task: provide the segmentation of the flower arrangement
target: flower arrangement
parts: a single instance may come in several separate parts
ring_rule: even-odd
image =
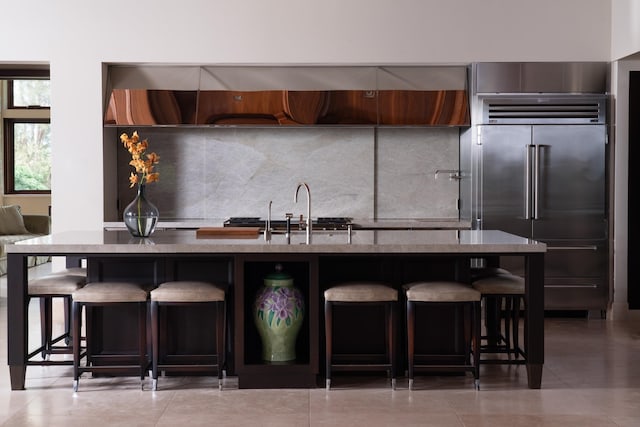
[[[147,153],[148,145],[147,139],[140,140],[139,134],[135,130],[130,138],[125,132],[120,135],[120,140],[131,155],[133,159],[128,163],[136,170],[129,175],[130,188],[137,184],[144,185],[148,183],[157,182],[159,179],[159,172],[154,172],[154,168],[159,162],[160,158],[155,152]]]
[[[147,139],[141,140],[136,130],[130,137],[125,133],[120,134],[120,140],[131,155],[132,159],[128,164],[135,168],[135,172],[131,172],[129,178],[130,188],[138,184],[138,193],[136,197],[123,211],[123,218],[129,232],[135,237],[147,237],[153,233],[159,216],[159,211],[155,206],[145,198],[145,184],[159,181],[159,173],[154,171],[155,166],[159,163],[159,157],[155,152],[147,153],[148,143]]]

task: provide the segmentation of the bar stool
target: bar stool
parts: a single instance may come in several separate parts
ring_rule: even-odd
[[[98,373],[116,373],[125,370],[138,370],[142,383],[148,364],[146,350],[146,341],[147,325],[146,327],[148,289],[138,283],[120,282],[91,282],[72,293],[73,332],[73,374],[74,378],[73,387],[74,391],[78,390],[80,375],[85,372]],[[111,361],[120,362],[119,364],[100,365],[94,364],[90,353],[91,345],[91,325],[90,316],[87,314],[86,343],[87,349],[86,362],[84,366],[80,366],[80,336],[82,307],[104,307],[110,305],[137,305],[138,313],[138,352],[134,355],[121,354],[104,356]],[[132,357],[137,357],[137,363],[125,363]]]
[[[482,358],[480,363],[495,364],[526,364],[526,354],[519,344],[519,326],[520,312],[522,308],[526,309],[524,296],[525,290],[524,278],[509,273],[502,272],[498,274],[476,280],[471,285],[481,293],[485,309],[485,321],[486,335],[482,337],[488,342],[481,347],[481,353],[507,353],[507,359],[490,359]],[[504,316],[504,323],[501,321]]]
[[[226,315],[225,292],[223,288],[212,283],[199,281],[172,281],[163,283],[150,293],[151,305],[152,359],[152,388],[155,392],[157,386],[158,370],[191,371],[200,371],[204,370],[218,372],[218,386],[221,390],[226,350],[225,341]],[[172,364],[160,359],[167,358],[166,351],[160,347],[160,330],[165,329],[160,326],[160,306],[181,305],[185,306],[208,305],[215,309],[215,317],[216,329],[215,333],[216,355],[182,355]],[[201,363],[202,358],[207,358],[211,363]]]
[[[332,370],[385,370],[390,372],[392,389],[396,387],[396,356],[395,352],[396,340],[396,306],[398,298],[398,291],[387,284],[367,282],[348,282],[330,287],[324,292],[325,306],[326,367],[326,390],[330,389]],[[383,305],[385,309],[386,341],[386,353],[382,355],[371,355],[375,360],[371,363],[362,363],[344,355],[342,359],[352,359],[351,362],[347,361],[342,362],[340,357],[333,354],[333,305],[366,305]]]
[[[431,371],[448,371],[459,370],[472,372],[474,378],[474,387],[479,390],[479,366],[481,331],[480,327],[481,321],[480,310],[481,293],[462,283],[447,281],[431,281],[429,282],[415,282],[405,285],[407,318],[407,346],[409,389],[413,388],[415,369]],[[463,364],[445,363],[416,363],[416,359],[427,359],[431,355],[415,354],[415,335],[416,330],[415,313],[416,305],[433,306],[443,304],[459,306],[463,309],[464,353],[464,360]]]
[[[71,340],[71,297],[72,293],[83,287],[86,281],[86,273],[78,272],[68,272],[64,271],[54,273],[32,280],[28,281],[28,298],[39,298],[40,306],[41,346],[27,356],[27,365],[72,365],[72,360],[50,360],[49,356],[53,354],[73,354],[73,348],[68,345]],[[54,338],[52,336],[52,308],[53,298],[63,298],[65,326],[63,333]],[[43,361],[31,360],[36,354],[41,354]],[[64,339],[66,346],[55,345]]]

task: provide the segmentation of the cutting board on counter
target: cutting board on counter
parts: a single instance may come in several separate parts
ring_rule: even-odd
[[[260,227],[203,227],[196,230],[196,237],[199,238],[258,238],[260,231]]]

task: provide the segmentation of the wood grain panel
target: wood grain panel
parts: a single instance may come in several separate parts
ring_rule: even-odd
[[[114,89],[112,93],[105,117],[105,124],[130,125],[168,125],[193,124],[197,91],[191,91],[148,90],[138,89]]]
[[[462,90],[440,91],[376,90],[300,91],[272,90],[268,91],[176,91],[119,89],[113,91],[105,118],[105,124],[130,125],[176,125],[180,124],[281,125],[381,125],[470,126],[469,102],[466,91]]]
[[[465,91],[418,91],[391,90],[379,92],[380,120],[380,125],[470,125],[470,120],[467,96]]]
[[[327,94],[327,101],[326,113],[319,119],[319,123],[324,124],[364,124],[373,125],[377,124],[377,119],[378,99],[375,91],[349,90],[342,90],[340,91],[329,91]]]

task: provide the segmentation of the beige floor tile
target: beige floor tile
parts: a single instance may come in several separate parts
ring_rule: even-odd
[[[365,376],[340,373],[333,378],[332,389],[237,390],[237,378],[226,378],[224,390],[220,391],[214,377],[160,377],[158,391],[150,391],[151,379],[145,379],[145,389],[141,391],[139,378],[94,378],[82,376],[78,393],[72,392],[72,371],[70,367],[28,367],[25,391],[11,391],[7,363],[6,299],[0,297],[0,426],[23,426],[178,426],[186,424],[190,426],[366,426],[520,427],[537,426],[609,426],[628,427],[640,425],[640,323],[596,319],[545,319],[545,363],[541,390],[528,390],[525,366],[481,366],[481,390],[475,391],[471,375],[443,376],[417,375],[414,390],[408,391],[406,378],[398,378],[397,390],[391,390],[389,380],[380,374]],[[38,302],[33,302],[28,310],[31,321],[30,345],[38,345]],[[61,318],[56,319],[56,327],[61,328]]]
[[[617,424],[605,416],[564,415],[529,415],[525,414],[517,415],[505,415],[501,414],[493,415],[488,415],[481,417],[463,414],[460,417],[463,422],[465,427],[617,427]]]

